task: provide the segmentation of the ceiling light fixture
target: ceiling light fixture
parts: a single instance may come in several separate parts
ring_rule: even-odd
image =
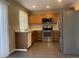
[[[63,0],[58,0],[58,2],[61,2]]]
[[[46,8],[50,8],[49,4],[48,6],[47,4]]]
[[[31,7],[36,8],[36,6],[34,5]]]

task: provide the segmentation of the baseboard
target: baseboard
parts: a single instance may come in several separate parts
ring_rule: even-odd
[[[42,42],[42,40],[36,40],[36,42]]]
[[[9,55],[16,51],[27,51],[27,49],[15,49],[11,51],[10,51]]]
[[[79,54],[79,51],[75,50],[73,51],[66,51],[62,53],[64,54]]]
[[[14,49],[17,51],[27,51],[27,49]]]
[[[16,51],[15,49],[11,51],[10,50],[10,54],[11,54]]]
[[[79,54],[79,50],[75,50],[74,54]]]

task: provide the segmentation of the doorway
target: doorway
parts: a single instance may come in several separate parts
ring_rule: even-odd
[[[27,53],[28,57],[31,57],[36,58],[34,57],[41,58],[49,58],[58,57],[62,57],[61,50],[60,52],[61,48],[60,50],[59,39],[60,39],[59,35],[59,31],[57,30],[57,24],[54,25],[55,28],[54,29],[52,32],[53,32],[52,38],[53,36],[52,41],[53,42],[48,42],[47,40],[43,41],[42,40],[42,32],[41,34],[42,31],[37,30],[39,31],[33,31],[32,34],[32,40],[35,39],[34,42],[34,44],[28,49]],[[32,25],[36,27],[37,25]],[[38,27],[39,27],[40,26],[38,26]],[[47,34],[47,33],[46,32],[46,34]],[[55,26],[56,26],[56,27],[55,27]]]

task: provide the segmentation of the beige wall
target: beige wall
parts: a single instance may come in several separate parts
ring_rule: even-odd
[[[75,15],[74,13],[75,17],[74,16],[75,20],[75,23],[74,21],[75,27],[75,37],[76,47],[75,45],[76,49],[77,50],[75,50],[78,55],[79,53],[79,11],[75,11]]]
[[[69,10],[65,10],[67,11],[63,11],[63,53],[66,54],[72,54],[76,51],[75,48],[75,30],[74,32],[75,28],[74,29],[75,25],[74,26],[76,18],[74,21],[74,12]]]
[[[75,0],[73,4],[71,5],[75,7],[75,10],[79,10],[79,0]]]
[[[8,13],[9,17],[9,37],[10,35],[9,39],[10,43],[9,42],[10,48],[10,52],[12,52],[15,48],[15,29],[19,29],[19,10],[24,10],[22,11],[29,12],[27,10],[15,1],[13,0],[7,0],[9,5],[8,7],[8,11],[9,15]]]

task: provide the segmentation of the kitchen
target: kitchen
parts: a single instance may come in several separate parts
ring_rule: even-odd
[[[1,16],[0,17],[0,25],[1,23],[0,28],[1,26],[0,33],[0,37],[1,35],[0,41],[1,45],[0,46],[0,57],[6,57],[10,55],[11,57],[11,55],[15,55],[15,57],[19,57],[23,56],[27,54],[32,55],[28,57],[57,57],[55,56],[59,57],[63,57],[62,54],[79,54],[79,39],[78,41],[79,35],[78,37],[79,33],[79,30],[78,32],[79,26],[77,25],[79,25],[78,21],[79,17],[79,13],[78,9],[79,11],[78,5],[79,7],[79,1],[69,0],[54,0],[56,1],[50,0],[51,1],[47,0],[33,0],[35,1],[29,0],[0,0],[0,15],[3,15]],[[50,28],[50,26],[53,26],[51,27],[52,29],[50,33],[52,33],[51,38],[52,36],[51,40],[48,38],[46,41],[42,39],[44,38],[43,34],[44,36],[43,27],[43,23],[42,21],[44,18],[49,19],[53,19],[51,20],[53,24],[47,27]],[[45,35],[50,36],[49,34],[45,34]],[[24,53],[25,54],[20,54],[20,53]],[[40,4],[37,3],[41,2],[40,3]],[[39,6],[42,5],[41,7]],[[52,41],[50,42],[48,41]],[[5,43],[5,47],[4,45]],[[25,57],[27,57],[26,55]],[[44,3],[45,2],[47,3]],[[50,5],[47,5],[48,4]]]
[[[36,6],[28,7],[28,6],[26,7],[30,9],[31,8],[34,10],[38,10],[38,11],[35,11],[31,12],[33,11],[28,11],[28,9],[26,9],[22,6],[15,2],[11,0],[8,1],[12,4],[9,5],[9,17],[10,15],[9,19],[10,33],[9,32],[10,36],[10,52],[13,53],[15,51],[26,51],[28,52],[31,48],[32,50],[31,46],[32,48],[34,44],[35,46],[37,42],[37,45],[42,42],[42,33],[41,35],[42,29],[42,19],[46,17],[47,18],[52,17],[53,25],[52,23],[53,27],[52,25],[53,29],[52,27],[53,30],[52,31],[53,33],[52,38],[53,36],[52,41],[53,39],[52,44],[54,40],[55,41],[59,44],[55,45],[55,47],[58,47],[54,49],[59,49],[56,51],[60,52],[60,51],[64,53],[67,53],[65,52],[66,50],[68,54],[69,53],[71,53],[67,51],[71,50],[72,50],[73,47],[72,46],[73,44],[72,43],[70,44],[71,41],[69,41],[70,40],[72,40],[68,38],[68,39],[69,43],[67,42],[66,44],[66,38],[68,37],[65,37],[66,34],[64,33],[63,35],[63,30],[66,32],[66,31],[65,28],[70,31],[70,32],[67,32],[68,33],[71,35],[70,33],[72,31],[69,30],[72,26],[73,25],[69,26],[70,27],[66,26],[66,25],[65,21],[68,22],[66,23],[71,22],[71,18],[70,21],[67,21],[70,19],[68,18],[68,20],[64,20],[65,19],[68,17],[66,17],[67,15],[66,14],[68,13],[65,12],[64,12],[66,10],[68,10],[67,12],[69,11],[68,16],[69,15],[73,14],[70,12],[74,10],[74,9],[73,7],[67,8],[64,9],[64,11],[63,11],[61,10],[63,9],[58,9],[52,10],[49,11],[50,7],[49,9],[47,5],[46,10],[47,11],[39,11],[39,9],[39,8],[34,7]],[[63,19],[62,19],[62,14],[65,15],[66,15],[66,16],[63,17]],[[47,42],[47,44],[50,44],[48,42]],[[40,46],[39,44],[38,48]],[[25,3],[24,1],[23,3]],[[32,1],[31,3],[33,3]],[[68,24],[70,25],[70,23]],[[48,46],[50,45],[48,45],[46,45]],[[62,22],[63,21],[63,24]]]
[[[53,19],[51,19],[53,22],[52,22],[52,38],[51,39],[52,39],[52,42],[57,42],[57,43],[59,42],[59,30],[58,30],[58,24],[57,23],[58,23],[58,13],[56,13],[54,12],[53,14],[52,12],[37,12],[37,13],[31,13],[31,15],[29,16],[29,21],[28,22],[29,22],[28,29],[26,31],[24,30],[24,31],[22,31],[21,30],[19,31],[17,30],[15,31],[16,33],[15,34],[16,47],[17,49],[22,49],[25,48],[26,49],[26,48],[29,48],[32,44],[34,44],[35,42],[43,42],[43,40],[42,39],[44,38],[42,37],[42,32],[43,32],[43,24],[42,24],[42,21],[44,17],[52,17]],[[23,39],[24,37],[28,39]],[[21,13],[21,15],[23,14]],[[26,40],[27,42],[25,42]],[[22,28],[23,26],[21,27]],[[25,40],[23,41],[23,40]],[[27,43],[25,44],[25,43]],[[22,21],[21,21],[22,22]],[[24,21],[25,22],[25,21]],[[20,37],[20,38],[19,38]],[[22,38],[21,37],[22,37]],[[21,39],[20,38],[21,38]],[[24,43],[25,42],[25,43]],[[48,42],[49,43],[49,42]],[[28,44],[27,44],[28,43]]]

